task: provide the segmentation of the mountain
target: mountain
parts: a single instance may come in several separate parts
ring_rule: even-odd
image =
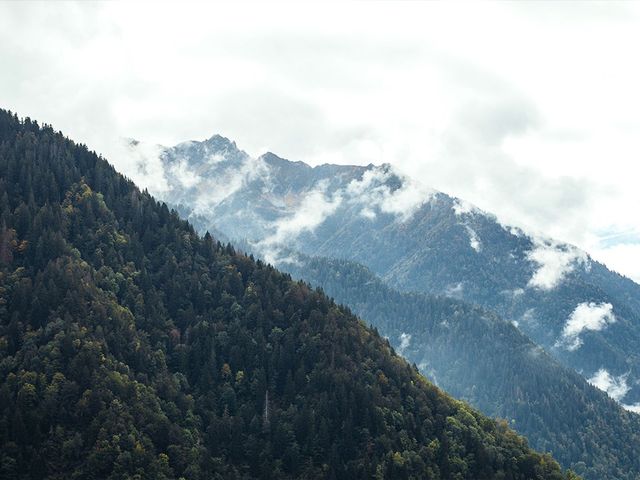
[[[626,413],[586,384],[585,379],[609,393],[629,410],[638,402],[638,285],[610,271],[577,248],[500,224],[496,218],[458,199],[424,187],[394,171],[390,165],[347,166],[327,165],[311,167],[301,162],[291,162],[270,153],[253,159],[224,137],[215,136],[203,142],[188,142],[164,150],[160,158],[168,187],[159,195],[191,220],[201,232],[214,228],[225,233],[238,245],[323,288],[379,329],[402,353],[448,391],[473,403],[486,414],[506,417],[539,448],[553,450],[560,459],[589,478],[636,478],[640,473],[637,461],[638,417]],[[485,307],[477,310],[462,302],[435,300],[433,294],[446,296]],[[437,319],[451,323],[451,329],[439,329]],[[401,338],[410,339],[410,345],[403,349]],[[537,345],[551,354],[551,359]]]
[[[640,471],[640,417],[625,411],[604,393],[592,386],[574,371],[561,365],[510,323],[491,312],[456,299],[417,293],[402,293],[389,287],[364,266],[350,261],[298,255],[286,267],[294,276],[322,286],[324,291],[376,327],[407,360],[415,364],[442,388],[457,398],[467,401],[488,415],[505,419],[537,449],[551,452],[557,460],[585,478],[594,479],[637,479]]]
[[[438,390],[394,352],[386,341],[350,313],[307,285],[214,241],[210,235],[200,237],[189,224],[116,172],[106,161],[48,127],[0,110],[0,477],[8,479],[48,478],[168,479],[173,478],[461,478],[549,479],[574,478],[571,473],[564,475],[551,457],[535,453],[503,423],[496,423]]]
[[[346,166],[322,165],[313,168],[301,162],[292,162],[268,153],[254,160],[224,137],[216,136],[203,142],[188,142],[162,150],[161,159],[168,188],[158,195],[176,207],[202,231],[215,228],[232,239],[246,241],[254,251],[284,268],[284,248],[308,255],[347,259],[364,265],[392,287],[405,292],[421,292],[453,296],[484,307],[517,324],[519,329],[559,360],[605,390],[629,410],[640,410],[640,285],[610,270],[576,247],[501,224],[496,218],[461,200],[430,189],[395,171],[391,165]]]

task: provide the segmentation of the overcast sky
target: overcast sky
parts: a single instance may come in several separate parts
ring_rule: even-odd
[[[512,224],[535,230],[581,247],[616,270],[640,281],[640,157],[640,8],[635,3],[583,3],[575,2],[427,3],[412,2],[256,4],[249,3],[205,4],[0,2],[0,106],[49,124],[102,153],[125,174],[130,166],[116,145],[123,136],[169,146],[187,139],[205,139],[216,133],[229,137],[252,156],[272,151],[286,158],[311,163],[392,163],[429,186],[466,199]]]

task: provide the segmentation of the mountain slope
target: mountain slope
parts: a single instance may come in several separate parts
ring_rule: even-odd
[[[433,387],[393,351],[383,339],[321,294],[265,265],[194,233],[190,226],[113,170],[105,161],[50,129],[0,110],[0,400],[1,478],[392,478],[564,478],[555,462],[528,449],[523,439]]]
[[[441,387],[456,397],[468,401],[489,415],[505,418],[538,449],[552,452],[558,460],[586,478],[635,479],[640,471],[640,417],[625,411],[606,395],[590,385],[576,373],[560,365],[515,328],[492,313],[455,299],[412,293],[401,293],[390,288],[363,266],[348,261],[297,255],[294,262],[285,266],[295,277],[302,277],[313,284],[322,286],[324,291],[375,326],[405,358],[415,364]]]
[[[367,167],[324,165],[312,168],[301,162],[291,162],[270,153],[254,160],[227,139],[217,136],[204,142],[189,142],[164,150],[161,156],[168,186],[160,195],[190,218],[201,232],[215,227],[235,240],[246,240],[271,262],[281,260],[282,246],[309,255],[349,259],[367,266],[394,289],[454,296],[485,307],[518,324],[520,329],[565,365],[571,367],[603,389],[616,384],[622,388],[608,390],[623,406],[640,410],[640,286],[606,268],[575,247],[541,237],[528,235],[516,228],[501,225],[494,217],[444,193],[434,192],[395,172],[389,165]],[[598,375],[610,378],[609,384],[597,381]]]

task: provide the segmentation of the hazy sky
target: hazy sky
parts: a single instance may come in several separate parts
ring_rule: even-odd
[[[289,159],[312,163],[391,163],[430,186],[463,198],[499,216],[503,221],[535,230],[578,245],[622,273],[640,280],[640,167],[640,8],[635,3],[587,2],[471,3],[392,2],[257,4],[242,2],[215,4],[0,2],[0,106],[51,124],[103,154],[126,174],[129,161],[116,146],[122,136],[168,145],[189,139],[205,139],[217,132],[234,140],[247,152],[256,156],[269,150]]]

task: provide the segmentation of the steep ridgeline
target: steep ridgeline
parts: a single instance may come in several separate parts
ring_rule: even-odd
[[[512,426],[527,437],[534,448],[553,453],[554,457],[587,479],[637,479],[640,475],[640,416],[625,411],[604,393],[589,384],[574,371],[560,365],[513,326],[492,313],[455,299],[416,293],[401,293],[388,287],[365,267],[349,261],[297,255],[296,262],[287,264],[286,268],[296,277],[302,277],[313,284],[322,286],[325,292],[350,308],[377,328],[405,358],[415,364],[441,387],[458,398],[468,401],[487,414],[513,421]]]
[[[554,479],[569,478],[549,456],[536,454],[504,424],[497,423],[442,393],[392,351],[388,343],[345,309],[337,306],[322,294],[260,262],[195,233],[192,227],[124,178],[105,161],[47,127],[0,110],[0,478],[7,479],[134,479],[365,478]]]
[[[608,270],[576,247],[529,235],[517,229],[503,226],[495,218],[459,200],[428,189],[395,172],[389,165],[367,167],[324,165],[313,168],[301,162],[289,162],[270,153],[254,160],[224,137],[215,136],[203,142],[189,142],[164,150],[161,157],[166,184],[159,195],[189,217],[200,231],[217,228],[236,240],[246,240],[269,261],[282,261],[281,246],[309,255],[348,259],[363,264],[392,287],[402,291],[418,291],[455,297],[483,306],[516,323],[521,330],[560,361],[606,391],[629,410],[640,410],[640,285]]]

